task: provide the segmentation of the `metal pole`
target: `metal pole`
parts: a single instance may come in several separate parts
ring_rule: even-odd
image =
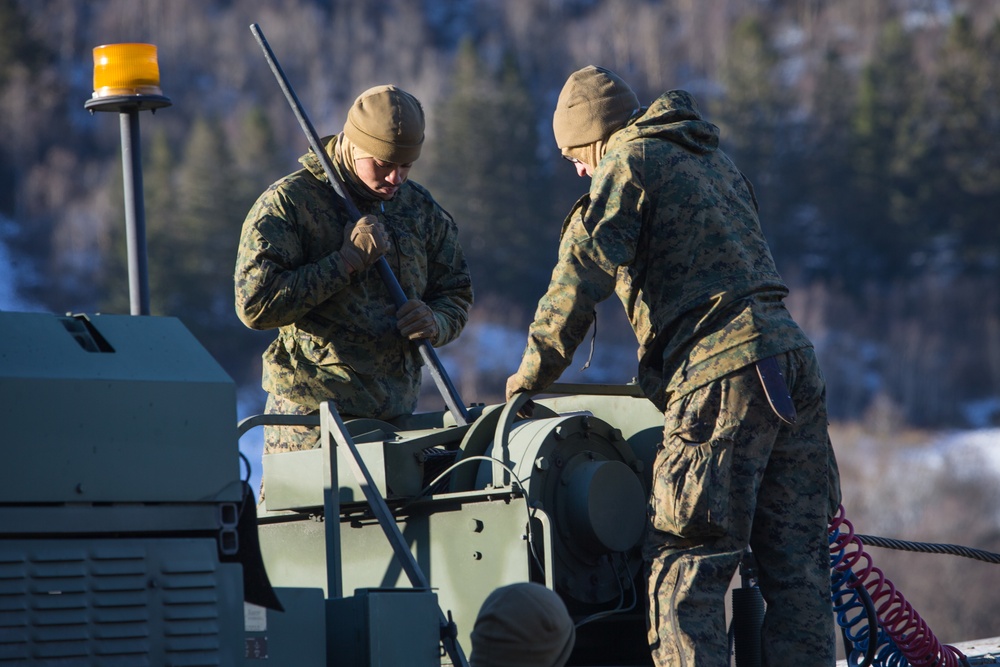
[[[321,445],[323,451],[324,465],[323,473],[324,489],[325,534],[327,581],[328,599],[339,599],[343,597],[343,588],[340,525],[340,491],[338,465],[338,451],[336,446],[335,435],[344,424],[330,408],[328,402],[323,402],[320,407]]]
[[[361,214],[341,183],[338,175],[312,124],[299,101],[258,24],[254,23],[249,28],[264,52],[265,58],[308,140],[310,147],[322,166],[330,184],[345,207],[351,220],[359,219]],[[470,423],[469,413],[428,339],[417,339],[416,343],[419,352],[457,425],[464,426]],[[383,255],[374,265],[398,309],[406,302],[407,298],[386,259]]]
[[[130,314],[135,315],[150,315],[146,246],[145,222],[138,107],[122,108],[120,115],[120,122],[126,227],[130,299]]]
[[[323,447],[328,448],[330,480],[324,479],[327,508],[333,506],[332,501],[336,498],[338,514],[334,516],[326,513],[327,537],[331,535],[329,527],[332,522],[336,528],[336,547],[339,557],[339,496],[339,482],[337,478],[337,452],[331,445],[333,441],[344,452],[346,460],[359,484],[373,514],[379,523],[400,565],[414,588],[431,591],[430,582],[417,562],[399,528],[393,515],[370,473],[340,415],[331,401],[325,401],[320,404]],[[468,667],[468,663],[461,645],[454,636],[452,622],[439,607],[439,625],[444,649],[456,667]],[[328,579],[330,586],[342,584],[338,561],[336,579]],[[328,554],[328,568],[331,559]]]

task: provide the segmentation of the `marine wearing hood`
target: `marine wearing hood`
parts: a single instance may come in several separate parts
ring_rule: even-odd
[[[639,112],[640,106],[637,96],[629,85],[615,73],[602,67],[588,66],[572,74],[565,84],[559,96],[553,118],[553,129],[557,145],[565,156],[596,166],[604,152],[604,143],[611,134],[622,127]]]
[[[640,344],[638,378],[647,396],[662,410],[672,400],[751,362],[810,345],[781,302],[788,291],[776,269],[757,217],[757,203],[750,183],[720,147],[720,128],[704,119],[690,93],[673,89],[626,117],[634,93],[613,72],[590,66],[572,75],[561,93],[552,125],[562,153],[586,162],[581,154],[594,160],[590,192],[578,202],[564,224],[559,256],[548,290],[539,303],[519,371],[526,390],[540,390],[557,379],[592,324],[595,304],[615,291],[621,297]]]
[[[299,159],[304,168],[277,181],[260,196],[244,222],[235,276],[236,313],[252,329],[279,329],[278,336],[263,354],[262,386],[267,392],[312,410],[326,397],[334,397],[342,414],[387,419],[414,411],[419,393],[422,362],[416,345],[399,334],[390,292],[374,270],[352,275],[339,251],[347,228],[354,223],[332,195],[318,157],[310,151]],[[411,163],[419,157],[424,137],[424,114],[417,99],[392,85],[372,87],[355,99],[342,132],[322,141],[360,213],[378,215],[391,236],[392,247],[386,258],[407,298],[423,300],[432,310],[439,334],[430,342],[437,347],[455,339],[467,321],[473,298],[471,279],[454,220],[421,185],[407,179],[389,200],[379,199],[357,176],[355,160],[370,157],[396,164]]]
[[[699,154],[717,150],[719,145],[719,128],[703,119],[692,96],[684,90],[668,91],[647,108],[642,108],[633,89],[615,73],[602,67],[588,66],[571,75],[561,91],[553,117],[553,130],[557,145],[565,156],[578,159],[595,168],[607,152],[609,139],[626,140],[638,138],[656,138],[672,142]],[[630,131],[620,133],[624,127]]]
[[[672,142],[696,154],[705,154],[718,150],[720,134],[718,127],[702,118],[694,99],[688,92],[681,90],[673,90],[665,93],[656,100],[632,123],[621,132],[612,137],[612,141],[628,141],[634,139],[654,138]]]

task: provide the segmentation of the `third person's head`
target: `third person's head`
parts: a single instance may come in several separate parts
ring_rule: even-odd
[[[561,91],[553,117],[553,128],[556,142],[564,158],[573,163],[579,176],[592,176],[605,151],[608,138],[624,126],[640,108],[638,98],[630,86],[617,74],[605,68],[590,65],[571,74]]]

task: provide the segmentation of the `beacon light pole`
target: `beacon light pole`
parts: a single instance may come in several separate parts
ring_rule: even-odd
[[[156,49],[153,44],[123,43],[100,46],[93,48],[94,67],[92,96],[83,106],[92,113],[99,111],[119,111],[121,139],[131,315],[150,315],[141,158],[141,148],[139,130],[139,112],[170,106],[172,101],[162,95]]]

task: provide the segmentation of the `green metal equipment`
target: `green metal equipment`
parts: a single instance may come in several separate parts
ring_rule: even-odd
[[[405,561],[387,538],[376,507],[383,500],[416,566],[425,576],[441,607],[456,624],[458,644],[470,650],[469,635],[480,605],[494,588],[519,581],[539,581],[560,593],[578,624],[577,647],[569,664],[649,665],[645,644],[639,545],[644,528],[650,465],[662,431],[662,415],[633,387],[565,385],[550,388],[557,395],[537,400],[532,420],[515,417],[527,396],[502,405],[472,407],[468,424],[456,426],[448,412],[418,414],[390,422],[363,419],[346,422],[344,432],[377,493],[378,503],[370,503],[363,478],[348,473],[355,463],[341,441],[333,458],[330,447],[263,456],[267,508],[259,516],[260,547],[272,582],[281,587],[321,588],[328,599],[328,616],[348,623],[357,616],[334,609],[333,601],[409,589]],[[414,644],[413,624],[394,624],[381,642]],[[454,664],[439,651],[423,665]],[[259,416],[245,422],[244,429],[258,425],[275,416]],[[322,443],[333,443],[329,425],[324,424]],[[319,425],[321,419],[297,417],[297,423]],[[336,478],[336,493],[331,493],[329,479]]]
[[[0,665],[242,665],[244,589],[239,526],[244,497],[235,433],[235,389],[229,377],[176,319],[117,316],[64,316],[0,312],[0,412],[5,429],[0,445],[4,462],[0,469]]]
[[[516,418],[526,396],[504,405],[471,407],[469,423],[458,425],[449,411],[412,415],[395,421],[355,420],[344,423],[327,403],[318,417],[259,415],[237,425],[235,383],[176,318],[1,312],[0,317],[0,410],[5,425],[0,472],[0,665],[358,665],[463,665],[478,608],[493,589],[516,581],[538,581],[558,591],[580,625],[573,664],[645,664],[641,596],[636,589],[650,462],[660,435],[660,414],[632,387],[555,386],[551,397],[537,400],[533,419]],[[259,424],[300,420],[322,426],[322,448],[263,457],[268,506],[259,517],[240,469],[239,436]]]

